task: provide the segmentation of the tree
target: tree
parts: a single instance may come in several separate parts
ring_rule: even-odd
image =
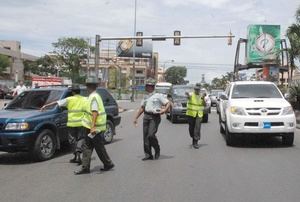
[[[59,67],[60,66],[57,59],[55,57],[51,57],[47,55],[44,56],[39,58],[38,60],[34,61],[24,61],[24,71],[25,73],[28,72],[38,75],[43,76],[52,75],[56,75]]]
[[[232,81],[234,73],[232,72],[227,72],[226,74],[221,76],[221,78],[216,77],[212,80],[211,85],[212,88],[215,89],[221,89],[225,90],[226,87],[228,83]]]
[[[288,27],[287,32],[287,36],[290,42],[290,46],[292,46],[288,49],[289,55],[289,60],[290,66],[292,69],[292,70],[296,68],[295,61],[296,60],[300,60],[300,7],[299,7],[296,12],[296,23],[295,23]]]
[[[0,73],[3,73],[7,68],[8,67],[12,64],[11,63],[9,57],[8,57],[4,55],[0,55]]]
[[[169,68],[168,68],[165,73],[165,77],[166,81],[172,83],[173,85],[184,84],[185,82],[184,78],[186,77],[187,71],[186,67],[184,66],[173,66]]]
[[[86,52],[89,46],[87,42],[82,38],[60,38],[57,40],[59,41],[52,44],[55,49],[55,51],[54,51],[57,55],[59,60],[64,64],[63,67],[63,73],[65,73],[69,76],[70,76],[73,82],[77,82],[82,80],[79,75],[79,71],[81,68],[81,63],[80,63],[82,59],[86,58],[87,55]]]

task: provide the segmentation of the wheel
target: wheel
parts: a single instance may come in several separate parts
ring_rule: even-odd
[[[220,132],[221,134],[225,134],[225,131],[223,127],[222,128],[222,124],[220,116],[219,115],[219,120]]]
[[[105,143],[111,143],[113,141],[113,137],[115,133],[115,127],[112,121],[111,120],[107,120],[107,123],[106,124],[107,128],[105,132],[104,131],[104,135]]]
[[[288,134],[287,134],[283,136],[282,137],[282,144],[288,146],[292,146],[294,141],[294,133],[290,133]]]
[[[172,114],[171,115],[170,119],[172,123],[177,123],[177,121],[178,121],[176,116]]]
[[[225,123],[225,134],[226,144],[229,146],[234,146],[236,144],[236,140],[234,134],[229,132],[228,130],[227,123]]]
[[[43,129],[39,134],[35,142],[31,152],[34,160],[39,161],[43,161],[52,158],[56,150],[56,142],[54,133],[51,130],[47,129]]]
[[[202,121],[203,123],[207,123],[208,121],[208,114],[204,114],[203,117]]]

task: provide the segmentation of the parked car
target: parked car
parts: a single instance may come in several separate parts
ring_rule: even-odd
[[[47,108],[46,111],[40,111],[40,109],[44,104],[48,103],[71,96],[71,90],[66,87],[50,87],[48,88],[40,88],[27,90],[19,95],[10,102],[4,109],[0,111],[0,151],[10,152],[27,151],[31,153],[34,159],[38,161],[45,160],[52,158],[56,150],[60,148],[62,143],[68,141],[67,125],[67,110],[54,106]],[[106,89],[102,88],[98,88],[97,91],[102,97],[107,115],[107,130],[104,135],[107,143],[111,142],[115,133],[115,127],[120,124],[121,119],[118,113],[118,106],[116,102]],[[86,90],[82,88],[82,93],[86,95]]]
[[[244,137],[246,133],[252,135],[258,134],[261,136],[282,136],[282,143],[289,146],[293,145],[296,120],[293,109],[288,101],[286,101],[277,86],[273,82],[259,81],[240,81],[236,82],[232,82],[227,88],[224,94],[220,98],[220,112],[219,116],[220,128],[220,133],[225,133],[225,137],[227,145],[236,145],[236,136]]]
[[[216,107],[217,106],[218,96],[220,92],[225,92],[222,90],[218,90],[214,89],[216,90],[211,90],[210,96],[209,96],[211,100],[211,106],[215,106]]]
[[[189,85],[175,85],[171,87],[169,98],[172,102],[173,104],[168,113],[167,114],[167,119],[170,119],[171,123],[175,123],[179,121],[187,121],[186,111],[187,109],[187,99],[186,92],[190,92],[189,93],[194,91],[194,87]],[[207,123],[208,121],[208,115],[210,107],[211,106],[207,106],[204,110],[204,114],[202,122]]]
[[[225,93],[223,90],[222,92],[218,92],[217,99],[216,110],[219,115],[220,108],[219,106],[220,100],[220,96]]]

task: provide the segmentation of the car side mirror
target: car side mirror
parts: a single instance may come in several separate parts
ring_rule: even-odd
[[[228,99],[227,95],[223,94],[219,96],[221,97],[219,99],[225,100],[229,100]]]

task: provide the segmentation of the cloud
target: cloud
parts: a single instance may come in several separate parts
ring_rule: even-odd
[[[200,5],[213,8],[219,8],[223,6],[224,5],[230,1],[228,0],[183,0],[185,1],[179,0],[163,0],[164,4],[167,4],[165,5],[173,7],[186,6],[193,6]]]

